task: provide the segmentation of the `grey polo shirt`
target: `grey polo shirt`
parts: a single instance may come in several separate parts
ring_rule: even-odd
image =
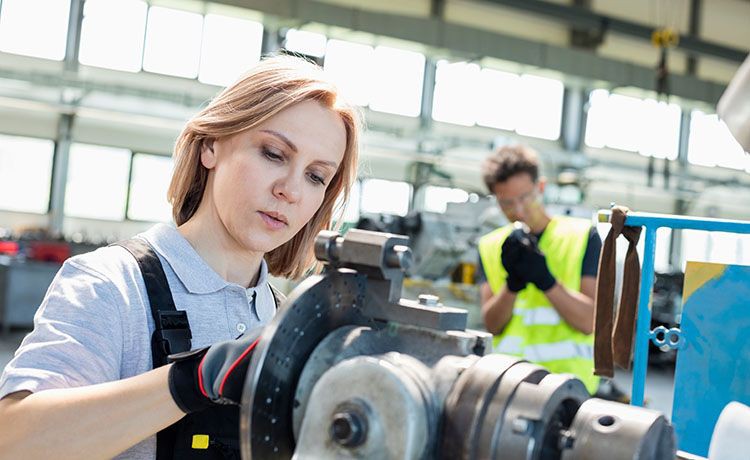
[[[69,388],[118,380],[141,374],[152,369],[150,338],[155,328],[144,283],[135,259],[123,247],[111,246],[68,259],[54,278],[34,318],[34,330],[27,335],[0,377],[0,398],[10,393],[23,390],[35,392],[56,388]],[[268,281],[268,268],[263,260],[257,286],[249,289],[227,282],[212,270],[175,228],[162,223],[139,235],[151,244],[160,258],[177,308],[187,312],[192,334],[192,348],[203,347],[217,342],[236,338],[247,330],[266,324],[275,314],[275,303]],[[119,458],[155,459],[155,435],[122,454]]]

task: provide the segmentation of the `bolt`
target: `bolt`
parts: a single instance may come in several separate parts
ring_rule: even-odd
[[[419,304],[421,305],[434,307],[439,305],[439,297],[434,295],[426,294],[421,294],[418,296]]]
[[[560,436],[558,440],[558,446],[559,450],[572,449],[575,443],[575,435],[571,431],[567,430],[560,430]]]
[[[364,428],[364,424],[357,414],[350,412],[339,412],[334,414],[332,423],[330,429],[330,434],[332,439],[339,444],[346,447],[355,447],[360,445],[366,440],[366,431]]]
[[[403,245],[395,245],[386,256],[385,262],[387,267],[394,268],[399,268],[402,270],[407,270],[411,267],[413,260],[411,249],[407,246]]]
[[[518,417],[512,421],[512,431],[517,434],[526,434],[529,430],[530,426],[530,422],[526,419]]]

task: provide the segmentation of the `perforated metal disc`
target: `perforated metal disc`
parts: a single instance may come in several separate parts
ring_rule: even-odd
[[[298,402],[294,400],[296,385],[303,368],[313,350],[331,331],[345,325],[380,326],[373,320],[364,316],[361,311],[366,291],[366,277],[353,270],[340,269],[321,276],[310,277],[293,291],[283,306],[265,330],[253,355],[246,380],[241,407],[240,436],[242,459],[291,458],[294,452],[295,443],[292,426],[292,409]]]

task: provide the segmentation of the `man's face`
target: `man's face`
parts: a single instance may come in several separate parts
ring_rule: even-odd
[[[532,227],[543,215],[543,210],[540,198],[543,192],[545,182],[542,177],[536,182],[533,181],[531,176],[527,173],[519,173],[509,178],[505,181],[494,185],[493,192],[501,209],[510,222],[518,221],[522,222]]]

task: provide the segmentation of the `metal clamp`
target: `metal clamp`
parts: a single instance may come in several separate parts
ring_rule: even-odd
[[[649,338],[656,347],[660,348],[667,347],[671,350],[678,349],[682,347],[685,341],[684,337],[683,337],[679,328],[667,328],[663,326],[659,326],[650,331]]]

